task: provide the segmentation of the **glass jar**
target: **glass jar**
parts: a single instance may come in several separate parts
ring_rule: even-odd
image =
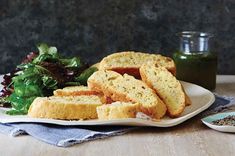
[[[198,32],[187,31],[179,33],[180,39],[180,47],[179,51],[178,51],[173,54],[173,58],[175,62],[177,71],[176,73],[176,77],[180,80],[186,81],[189,82],[194,83],[210,90],[211,90],[215,89],[216,83],[217,61],[217,55],[209,50],[209,40],[212,36],[212,35],[208,33]]]

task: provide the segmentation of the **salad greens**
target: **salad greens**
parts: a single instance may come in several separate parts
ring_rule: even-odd
[[[14,115],[27,114],[29,108],[31,104],[36,97],[49,96],[53,94],[53,90],[64,87],[70,85],[79,85],[81,84],[86,85],[88,77],[98,69],[94,67],[91,67],[86,69],[86,65],[83,63],[79,57],[67,58],[62,58],[59,54],[56,47],[50,47],[46,44],[38,44],[39,53],[30,61],[26,63],[23,63],[17,66],[18,71],[12,79],[11,83],[8,87],[14,90],[11,95],[6,98],[7,101],[11,103],[12,109],[6,112],[7,114]]]
[[[83,72],[77,77],[74,79],[76,80],[82,84],[83,85],[87,85],[87,80],[92,74],[98,70],[96,67],[91,67],[87,69]]]

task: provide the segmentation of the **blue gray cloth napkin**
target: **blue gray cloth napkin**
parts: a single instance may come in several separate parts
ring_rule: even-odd
[[[205,116],[221,112],[231,111],[235,111],[235,97],[221,96],[220,96],[215,93],[215,101],[207,110],[202,113],[202,116]]]
[[[125,133],[136,128],[137,127],[115,126],[61,126],[50,124],[23,123],[15,123],[13,124],[0,124],[0,132],[10,136],[15,137],[21,135],[30,135],[35,138],[50,144],[62,147],[66,147],[81,143],[87,141],[95,140],[96,139],[100,139],[112,136],[120,135]],[[230,97],[222,97],[216,95],[216,99],[213,105],[205,112],[202,114],[209,114],[214,113],[228,109],[228,107],[235,105],[234,98]]]
[[[15,137],[21,135],[27,135],[27,134],[37,139],[47,143],[61,147],[66,147],[70,146],[84,142],[93,140],[100,139],[112,136],[120,135],[125,133],[135,128],[135,127],[113,126],[112,127],[108,126],[101,126],[97,127],[91,126],[64,126],[49,124],[24,123],[16,123],[12,124],[0,124],[0,132],[10,136]]]

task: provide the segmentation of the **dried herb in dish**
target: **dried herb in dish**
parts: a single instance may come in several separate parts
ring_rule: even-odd
[[[214,125],[223,126],[235,126],[235,115],[230,115],[226,117],[218,120],[216,120],[212,122]]]

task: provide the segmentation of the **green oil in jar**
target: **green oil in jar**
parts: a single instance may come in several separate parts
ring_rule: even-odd
[[[173,56],[176,66],[177,70],[177,74],[176,75],[179,80],[181,80],[197,84],[201,86],[211,90],[215,89],[216,83],[216,78],[217,60],[217,56],[213,54],[209,53],[203,54],[197,54],[191,55],[185,54],[181,52],[175,52]]]
[[[209,51],[208,41],[211,36],[211,35],[207,33],[195,32],[182,32],[180,37],[180,51],[178,51],[173,54],[173,58],[175,62],[177,71],[176,73],[176,77],[180,80],[186,81],[189,82],[194,83],[210,90],[214,90],[216,86],[216,82],[217,60],[217,56],[216,54]]]

